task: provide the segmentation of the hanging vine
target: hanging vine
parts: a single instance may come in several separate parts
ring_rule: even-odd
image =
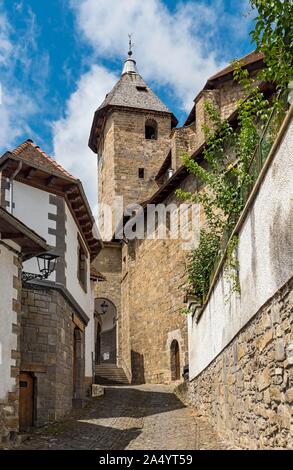
[[[235,131],[227,120],[222,120],[219,111],[207,100],[205,104],[205,109],[210,125],[203,125],[206,141],[206,146],[203,152],[204,164],[200,164],[187,155],[183,155],[183,162],[186,167],[203,185],[203,189],[195,194],[178,189],[176,193],[179,198],[201,204],[205,215],[205,223],[200,231],[199,244],[190,254],[187,270],[189,284],[188,290],[202,303],[209,291],[211,278],[213,276],[217,260],[221,258],[225,250],[225,259],[224,270],[226,278],[230,281],[231,292],[240,293],[239,274],[239,263],[237,257],[238,236],[229,239],[245,203],[245,196],[254,182],[255,174],[251,171],[254,154],[262,133],[272,112],[275,111],[275,131],[273,125],[271,135],[262,143],[264,152],[268,153],[284,114],[284,109],[278,100],[268,101],[258,86],[260,80],[274,80],[277,89],[283,90],[292,74],[292,55],[287,65],[288,51],[293,45],[288,43],[288,32],[291,27],[287,19],[283,17],[286,2],[271,2],[257,0],[251,2],[253,8],[259,8],[254,31],[251,33],[259,49],[265,53],[267,66],[256,78],[251,78],[241,62],[234,62],[234,80],[240,83],[244,89],[246,98],[239,101],[237,107],[238,127]],[[273,24],[271,13],[268,17],[268,9],[267,4],[276,4],[277,26]],[[278,55],[283,49],[285,61]],[[271,48],[273,42],[276,47]]]

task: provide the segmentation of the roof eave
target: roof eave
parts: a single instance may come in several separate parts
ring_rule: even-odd
[[[96,154],[98,153],[98,144],[99,138],[103,130],[104,122],[100,128],[99,133],[97,133],[97,123],[99,119],[103,120],[106,113],[110,110],[120,109],[131,110],[142,112],[151,112],[159,114],[169,114],[171,117],[172,129],[177,126],[178,122],[179,122],[175,115],[170,111],[148,110],[150,109],[139,108],[117,105],[106,105],[105,107],[97,109],[94,115],[93,121],[90,133],[88,144],[89,148]]]
[[[61,176],[60,174],[53,171],[49,171],[45,168],[41,168],[37,165],[26,160],[24,162],[27,167],[32,168],[43,171],[46,174],[51,175],[55,177],[60,181],[64,181],[68,187],[76,186],[77,187],[90,222],[93,226],[95,222],[93,215],[82,185],[81,181],[64,175]],[[21,157],[14,155],[10,152],[6,152],[0,159],[0,171],[6,166],[5,164],[10,160],[17,162],[23,161]],[[99,245],[99,249],[92,249],[89,244],[88,247],[92,260],[96,257],[103,245],[102,240],[97,238],[97,244]],[[83,229],[79,222],[77,216],[76,220],[81,233],[83,233]],[[52,190],[54,192],[54,186],[45,189],[48,191]],[[68,195],[69,190],[64,189],[63,194]],[[66,199],[68,204],[71,205],[69,199]],[[29,179],[25,184],[30,184]],[[88,243],[88,237],[84,236]],[[75,212],[73,208],[72,207],[72,211]],[[93,240],[94,236],[90,238]],[[15,178],[18,179],[19,177]]]
[[[10,235],[6,234],[7,238],[13,241],[23,249],[24,249],[25,243],[29,242],[30,247],[30,251],[24,251],[23,255],[23,259],[27,260],[43,252],[49,251],[50,247],[43,238],[18,219],[4,209],[5,208],[0,207],[0,227],[1,225],[1,220],[5,222],[9,226],[11,230]]]

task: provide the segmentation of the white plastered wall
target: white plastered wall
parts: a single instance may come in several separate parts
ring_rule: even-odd
[[[48,228],[56,229],[56,221],[48,219],[48,213],[56,214],[57,207],[49,203],[50,193],[16,181],[14,183],[14,206],[13,215],[46,240],[47,244],[53,247],[56,247],[56,236],[48,233]],[[39,274],[37,259],[34,258],[24,263],[23,269],[26,271]],[[50,281],[55,281],[55,272],[50,277]],[[9,201],[9,192],[6,198]]]
[[[18,276],[18,270],[13,262],[14,254],[2,245],[0,245],[0,401],[4,401],[7,397],[8,392],[13,392],[15,387],[15,378],[11,378],[11,366],[15,366],[15,359],[11,359],[11,350],[17,350],[17,335],[12,332],[12,325],[17,323],[17,314],[12,310],[13,306],[13,299],[17,299],[17,290],[13,288],[13,276]]]
[[[189,344],[189,357],[190,379],[194,378],[213,361],[216,356],[223,350],[239,331],[258,311],[293,275],[293,124],[291,120],[272,162],[265,176],[255,200],[250,208],[239,234],[238,256],[240,267],[240,276],[241,296],[234,294],[227,303],[230,287],[222,272],[219,277],[208,303],[198,323],[194,317],[189,316],[188,324]]]

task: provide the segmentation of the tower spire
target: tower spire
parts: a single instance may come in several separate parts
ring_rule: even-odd
[[[128,34],[129,40],[129,47],[128,56],[131,57],[133,53],[132,50],[132,49],[134,45],[133,43],[132,45],[132,34]]]
[[[129,44],[128,57],[124,63],[123,69],[122,71],[122,75],[126,74],[130,74],[134,73],[137,74],[136,61],[132,58],[133,52],[133,47],[134,45],[132,41],[132,34],[128,34],[129,40]]]

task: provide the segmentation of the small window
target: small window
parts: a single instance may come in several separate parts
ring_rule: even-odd
[[[158,129],[157,122],[156,121],[152,119],[148,119],[146,122],[145,127],[145,138],[148,140],[156,140],[157,138],[158,133]]]
[[[140,179],[144,179],[144,168],[139,168],[138,173],[138,175]]]
[[[136,86],[136,89],[141,92],[147,92],[148,91],[146,86]]]
[[[87,290],[87,255],[85,249],[83,245],[79,239],[78,248],[78,278],[81,285],[81,286],[86,293]]]

